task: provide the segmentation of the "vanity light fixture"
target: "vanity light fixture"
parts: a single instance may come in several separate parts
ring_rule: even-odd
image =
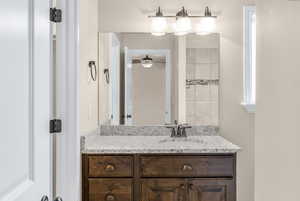
[[[153,35],[157,36],[161,36],[166,34],[166,30],[168,25],[166,18],[176,18],[175,24],[174,22],[173,24],[174,34],[179,36],[180,35],[185,35],[192,32],[192,30],[195,30],[195,33],[201,35],[206,35],[212,33],[214,33],[216,28],[216,20],[217,16],[213,16],[210,10],[207,6],[205,9],[205,15],[203,16],[199,16],[189,15],[186,9],[183,6],[182,8],[176,15],[172,16],[165,16],[163,15],[160,7],[158,7],[158,9],[155,15],[156,16],[147,16],[152,19],[151,20],[151,31]],[[197,23],[194,29],[192,26],[191,18],[199,18],[199,23]]]
[[[158,36],[162,36],[166,34],[167,23],[166,18],[164,18],[163,14],[160,7],[158,7],[158,9],[156,13],[156,15],[151,18],[152,22],[151,23],[151,31],[152,35]]]
[[[146,57],[142,58],[141,63],[144,68],[151,68],[153,64],[153,60],[154,59],[150,58],[147,54]]]
[[[207,35],[215,32],[216,28],[216,16],[212,16],[210,9],[207,6],[205,9],[205,16],[201,17],[200,20],[199,24],[196,25],[196,34],[201,35]]]
[[[188,34],[191,31],[192,27],[190,18],[189,18],[187,10],[183,7],[182,8],[176,15],[176,24],[175,22],[174,27],[175,35],[176,35],[180,36]]]

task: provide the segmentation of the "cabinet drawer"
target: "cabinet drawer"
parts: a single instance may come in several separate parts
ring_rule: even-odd
[[[212,176],[219,177],[234,177],[234,161],[233,157],[219,156],[142,156],[141,159],[141,171],[142,177],[214,177]]]
[[[89,156],[88,159],[88,166],[89,164],[88,172],[88,176],[91,177],[132,177],[133,173],[133,160],[132,156]]]
[[[133,199],[133,190],[132,183],[133,183],[131,179],[88,179],[89,190],[88,193],[88,201],[132,201]]]

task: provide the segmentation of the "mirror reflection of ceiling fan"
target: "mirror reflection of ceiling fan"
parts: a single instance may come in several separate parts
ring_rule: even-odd
[[[132,64],[143,64],[141,65],[145,68],[151,68],[154,63],[156,63],[165,64],[166,62],[164,57],[160,56],[152,56],[146,55],[143,57],[137,57],[132,59]]]

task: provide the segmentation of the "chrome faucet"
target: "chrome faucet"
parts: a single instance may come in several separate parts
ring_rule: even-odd
[[[166,125],[166,128],[170,128],[171,130],[171,137],[187,137],[186,130],[188,128],[193,128],[187,124],[178,124],[177,119],[176,121],[175,119],[174,124],[170,124]]]

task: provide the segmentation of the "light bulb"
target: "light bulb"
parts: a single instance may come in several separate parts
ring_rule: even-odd
[[[214,17],[204,17],[200,19],[200,23],[197,25],[196,29],[196,33],[199,35],[207,35],[215,32],[216,30],[216,18]]]
[[[151,68],[152,67],[152,63],[144,63],[141,65],[145,68]]]
[[[151,29],[151,33],[156,36],[160,36],[165,35],[166,27],[167,27],[167,23],[166,18],[162,17],[152,17]]]
[[[174,25],[174,29],[175,35],[183,35],[188,34],[191,30],[192,26],[191,25],[191,20],[187,17],[178,17],[175,24]]]

